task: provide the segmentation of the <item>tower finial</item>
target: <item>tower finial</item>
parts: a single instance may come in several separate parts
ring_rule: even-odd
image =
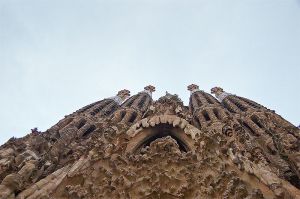
[[[130,91],[126,89],[122,89],[124,90],[120,90],[117,94],[117,96],[121,98],[123,101],[129,97],[130,95]]]
[[[152,95],[152,93],[155,92],[155,87],[151,85],[147,85],[149,86],[144,87],[144,92],[150,95],[151,97]]]
[[[191,94],[197,91],[199,91],[199,86],[195,84],[192,84],[187,87],[187,88],[191,93]]]
[[[231,94],[224,91],[223,88],[219,87],[214,87],[211,89],[211,93],[215,95],[217,99],[221,102],[228,96],[231,95]]]
[[[124,90],[120,90],[117,94],[116,96],[108,98],[113,100],[120,105],[130,96],[130,91],[126,89],[122,89]]]
[[[219,95],[225,91],[220,87],[214,87],[211,89],[211,93],[217,95]]]

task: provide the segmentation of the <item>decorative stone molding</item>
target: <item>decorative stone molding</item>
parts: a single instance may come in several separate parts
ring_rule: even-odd
[[[160,137],[164,137],[169,135],[175,137],[178,141],[183,143],[186,151],[191,150],[189,151],[194,151],[194,142],[201,133],[201,131],[191,125],[185,120],[174,115],[162,115],[160,116],[155,116],[151,118],[145,118],[138,122],[134,125],[127,131],[127,135],[128,135],[132,138],[127,147],[126,152],[130,153],[134,151],[143,144],[142,142],[146,141],[146,140],[156,136]]]

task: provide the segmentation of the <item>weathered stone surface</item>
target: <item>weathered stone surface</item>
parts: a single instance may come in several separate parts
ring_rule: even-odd
[[[178,96],[169,93],[153,102],[151,93],[155,91],[154,86],[147,86],[144,91],[127,99],[129,90],[121,90],[116,97],[105,99],[91,104],[67,116],[45,132],[34,131],[23,138],[13,138],[0,147],[0,199],[66,199],[131,198],[162,198],[166,199],[177,198],[245,198],[249,199],[270,198],[300,198],[300,134],[299,129],[263,106],[253,101],[224,92],[220,87],[212,90],[219,97],[220,102],[209,94],[201,91],[197,85],[188,86],[191,93],[189,106],[185,106]]]

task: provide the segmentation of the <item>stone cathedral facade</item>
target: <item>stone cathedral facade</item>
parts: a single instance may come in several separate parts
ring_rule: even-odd
[[[116,198],[133,199],[178,199],[242,198],[249,199],[275,198],[300,199],[300,130],[273,111],[249,99],[225,92],[222,88],[216,87],[211,89],[212,95],[200,89],[193,84],[187,87],[190,93],[190,104],[186,107],[179,97],[168,93],[155,101],[151,97],[156,88],[148,85],[145,90],[130,97],[129,90],[120,90],[116,96],[98,101],[82,108],[64,118],[43,133],[33,129],[31,134],[19,139],[13,138],[0,147],[0,199],[96,199],[101,198],[112,199]]]

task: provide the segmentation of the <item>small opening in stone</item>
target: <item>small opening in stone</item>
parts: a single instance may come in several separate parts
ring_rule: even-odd
[[[207,112],[205,111],[203,111],[203,115],[206,121],[210,121],[210,118]]]
[[[257,136],[257,132],[256,134],[255,131],[246,123],[244,122],[242,123],[244,127],[254,135]]]
[[[79,129],[85,125],[86,124],[86,120],[82,119],[84,120],[81,120],[77,127]]]
[[[221,120],[221,118],[218,110],[217,109],[213,109],[213,113],[214,113],[218,120]]]
[[[85,137],[92,133],[96,128],[93,124],[92,126],[88,128],[82,136]]]
[[[296,174],[295,174],[290,170],[286,172],[285,171],[284,175],[286,179],[287,180],[293,185],[299,189],[300,187],[300,180]]]
[[[113,103],[112,107],[105,111],[104,115],[108,116],[109,115],[117,109],[117,104],[114,102],[113,101],[114,105]]]
[[[135,120],[137,116],[137,113],[135,112],[133,112],[128,122],[131,123],[133,123]]]
[[[194,117],[193,122],[194,126],[195,126],[201,129],[201,124],[198,118],[196,117]]]
[[[259,120],[257,116],[251,116],[251,119],[259,128],[263,128],[263,126]]]
[[[120,116],[121,120],[125,117],[126,113],[126,111],[122,111]]]

